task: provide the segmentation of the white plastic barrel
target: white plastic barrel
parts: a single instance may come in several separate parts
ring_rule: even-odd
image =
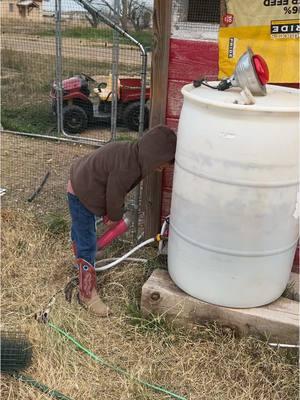
[[[221,92],[205,87],[195,88],[191,85],[185,85],[182,90],[184,101],[179,124],[171,209],[168,251],[168,268],[171,277],[178,287],[190,295],[207,302],[230,307],[254,307],[269,303],[281,296],[288,282],[299,233],[297,198],[299,175],[298,156],[299,149],[298,90],[268,85],[266,97],[256,97],[254,105],[243,105],[239,88]]]

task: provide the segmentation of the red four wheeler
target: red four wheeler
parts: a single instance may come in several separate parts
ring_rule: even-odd
[[[91,77],[83,73],[62,81],[63,89],[63,114],[64,130],[70,134],[76,134],[85,130],[90,123],[99,121],[110,123],[111,116],[112,94],[112,75],[106,76]],[[139,125],[141,79],[136,77],[120,77],[118,81],[118,95],[117,120],[132,130],[138,131]],[[148,128],[149,118],[149,111],[150,87],[146,87],[145,106],[144,129]],[[50,95],[52,102],[52,110],[56,115],[56,84],[53,83]]]

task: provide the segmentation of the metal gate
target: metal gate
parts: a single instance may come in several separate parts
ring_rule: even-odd
[[[120,27],[118,19],[119,0],[115,0],[114,8],[115,14],[110,18],[86,0],[77,0],[78,6],[82,8],[82,15],[73,29],[73,38],[65,27],[63,17],[61,0],[56,0],[55,5],[56,33],[56,80],[51,92],[54,111],[57,116],[57,131],[63,136],[84,142],[106,143],[111,140],[122,139],[122,135],[117,135],[119,124],[125,128],[123,136],[133,138],[143,133],[145,114],[149,113],[146,103],[147,68],[147,53],[143,45]],[[73,74],[70,70],[70,56],[74,56],[75,48],[79,57],[73,61],[71,68],[74,74],[71,79],[63,79]],[[82,16],[94,21],[95,27],[87,27],[82,20]],[[74,35],[76,31],[81,31],[81,37],[86,35],[89,40],[83,38],[79,41]],[[93,125],[98,127],[93,129],[85,129]],[[87,132],[83,132],[79,138],[78,134],[87,130]],[[106,129],[110,125],[110,132]],[[90,38],[94,34],[94,39]],[[147,95],[149,99],[149,89]]]
[[[18,198],[19,206],[41,181],[44,176],[51,172],[41,196],[47,193],[51,208],[60,203],[65,189],[64,181],[71,160],[79,154],[78,145],[86,145],[98,147],[113,140],[134,140],[143,133],[143,119],[148,115],[149,84],[147,77],[147,46],[151,46],[151,29],[136,34],[134,38],[120,27],[118,20],[119,0],[115,0],[111,10],[95,9],[88,0],[49,0],[42,3],[50,6],[41,13],[37,13],[36,2],[20,2],[18,8],[2,1],[2,39],[1,43],[2,59],[2,128],[4,132],[15,133],[19,136],[2,135],[6,150],[1,154],[11,174],[5,174],[3,184],[14,197],[12,203]],[[81,107],[86,114],[86,106],[94,115],[88,117],[85,128],[76,130],[76,117],[73,131],[66,132],[66,119],[72,115],[72,105],[77,112]],[[138,220],[139,188],[131,197],[131,202],[136,212],[135,230],[137,231]],[[52,152],[51,140],[67,143],[56,148],[64,149],[62,154]],[[38,139],[48,139],[26,141],[26,152],[23,147],[20,136],[27,136]],[[57,160],[64,170],[51,169],[51,164]],[[128,128],[125,116],[135,122],[135,129]],[[80,94],[82,103],[76,101],[76,90]],[[15,146],[19,147],[17,152],[10,151]],[[90,151],[88,147],[81,150],[85,152]]]
[[[4,129],[15,132],[53,137],[63,137],[85,143],[100,145],[116,139],[134,138],[142,134],[144,126],[144,117],[148,118],[149,82],[147,90],[147,56],[146,47],[130,34],[124,31],[119,25],[119,14],[120,0],[116,0],[112,8],[115,12],[110,15],[103,8],[97,9],[87,0],[55,0],[55,4],[37,17],[20,22],[2,10],[2,124]],[[150,35],[144,39],[149,42]]]

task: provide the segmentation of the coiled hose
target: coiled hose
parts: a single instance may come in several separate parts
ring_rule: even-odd
[[[151,238],[139,244],[129,251],[124,255],[114,261],[109,263],[109,264],[99,267],[97,267],[98,264],[101,263],[108,261],[112,259],[107,259],[101,260],[96,262],[96,267],[95,270],[98,272],[102,271],[107,270],[117,265],[128,258],[131,255],[141,248],[147,245],[156,241],[158,239],[154,238]],[[136,261],[145,263],[148,260],[142,259],[134,259]]]
[[[114,259],[108,258],[109,259],[100,260],[96,262],[96,269],[95,267],[96,272],[107,270],[119,264],[125,260],[129,261],[140,262],[145,263],[147,260],[143,258],[131,258],[130,260],[129,256],[136,252],[136,251],[153,242],[158,241],[159,245],[159,253],[161,253],[163,245],[163,237],[167,229],[169,222],[169,215],[165,220],[162,226],[160,233],[156,237],[148,239],[143,242],[139,244],[129,251],[126,254],[119,258]],[[111,261],[112,259],[113,261],[103,266],[98,266],[97,268],[97,265],[107,262]]]

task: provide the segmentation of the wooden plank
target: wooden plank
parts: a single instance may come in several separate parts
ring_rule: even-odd
[[[175,131],[177,131],[179,120],[178,116],[177,118],[171,118],[167,117],[166,119],[166,123],[169,127]]]
[[[172,0],[154,0],[153,27],[153,37],[154,39],[152,57],[151,80],[151,101],[150,128],[161,123],[165,123],[165,117],[167,98],[168,74],[169,52],[169,42],[171,26],[171,18]],[[143,193],[145,216],[144,226],[145,228],[145,238],[153,237],[159,231],[160,223],[161,191],[161,184],[162,176],[161,172],[155,172],[146,178],[143,185]]]
[[[163,189],[172,189],[173,184],[174,170],[174,165],[171,165],[164,169],[163,173],[163,177],[162,182]]]
[[[172,128],[177,129],[178,122],[183,102],[183,97],[181,93],[181,88],[186,84],[201,77],[205,77],[211,80],[217,79],[218,69],[218,44],[214,42],[208,42],[192,40],[175,39],[171,38],[170,43],[169,72],[168,83],[168,99],[166,111],[166,120],[168,125]],[[162,195],[162,216],[169,212],[171,204],[171,196],[166,196],[164,192]]]
[[[244,335],[267,336],[271,342],[297,344],[299,337],[299,303],[282,297],[276,301],[268,305],[256,308],[240,309],[223,307],[207,303],[192,297],[180,290],[173,282],[166,271],[157,269],[152,274],[142,288],[141,307],[142,313],[146,316],[150,314],[159,315],[163,315],[169,320],[178,325],[188,325],[194,323],[200,323],[216,321],[222,325],[234,328],[238,334]]]
[[[214,80],[217,79],[218,73],[218,42],[210,42],[191,40],[170,39],[170,41],[169,75],[169,80],[183,80],[190,82],[201,77],[204,77],[210,80]]]
[[[170,208],[171,204],[172,190],[170,189],[165,189],[160,193],[162,193],[161,208],[161,226],[165,218],[169,215],[170,215]]]
[[[151,127],[165,122],[165,112],[167,97],[168,76],[169,56],[169,44],[171,21],[171,14],[172,0],[154,0],[153,27],[153,49],[152,56],[151,79],[151,102],[150,125]]]
[[[218,44],[213,42],[207,42],[191,40],[170,39],[170,46],[169,72],[168,83],[168,99],[166,112],[167,118],[179,118],[180,113],[183,101],[183,97],[181,93],[181,89],[184,85],[192,82],[193,80],[205,77],[210,80],[214,80],[217,79],[218,69]]]
[[[182,87],[187,84],[192,82],[188,81],[169,81],[168,94],[169,94],[166,111],[167,118],[179,118],[183,102],[183,96],[181,92]]]
[[[155,236],[160,230],[161,199],[162,199],[162,172],[156,172],[151,174],[145,179],[143,189],[142,199],[143,207],[145,218],[144,226],[145,232],[145,239]],[[155,220],[158,218],[158,221]]]

